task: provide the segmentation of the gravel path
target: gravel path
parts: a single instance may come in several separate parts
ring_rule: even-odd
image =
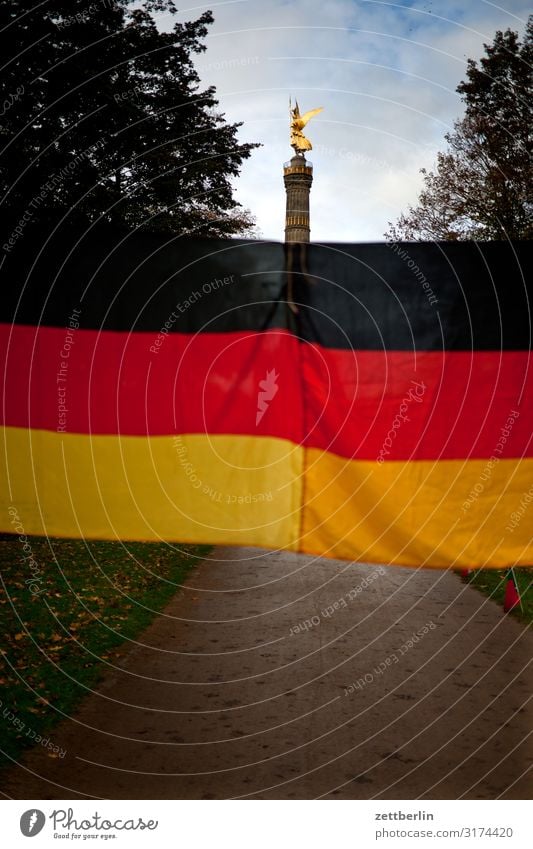
[[[68,752],[62,761],[36,746],[8,775],[2,791],[12,798],[208,799],[229,798],[363,799],[468,798],[530,798],[533,787],[531,777],[532,746],[526,737],[533,725],[527,666],[532,656],[532,638],[527,629],[451,573],[344,563],[257,549],[219,548],[193,572],[188,583],[137,642],[127,646],[96,692],[88,696],[74,716],[61,722],[49,736]]]

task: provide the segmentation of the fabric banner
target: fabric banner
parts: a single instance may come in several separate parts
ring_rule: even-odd
[[[8,254],[3,264],[0,342],[3,358],[3,424],[1,530],[11,532],[14,510],[27,535],[257,545],[350,560],[442,568],[502,567],[532,564],[533,472],[532,445],[531,292],[526,279],[531,251],[530,243],[443,243],[284,245],[254,241],[216,241],[132,233],[117,235],[99,227],[79,236],[48,238],[32,255]]]

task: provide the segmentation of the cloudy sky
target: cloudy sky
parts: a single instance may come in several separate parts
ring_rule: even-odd
[[[198,57],[197,66],[204,83],[216,85],[221,107],[229,121],[243,121],[241,139],[263,143],[246,163],[236,185],[237,199],[255,214],[263,238],[282,240],[285,199],[281,165],[292,156],[288,134],[288,98],[297,97],[302,111],[322,105],[325,110],[306,127],[314,148],[309,156],[315,168],[311,200],[312,241],[381,241],[388,223],[416,199],[421,183],[419,168],[433,166],[437,151],[445,147],[443,136],[462,113],[462,104],[454,89],[465,76],[466,58],[480,58],[484,42],[491,42],[496,30],[510,28],[523,32],[531,4],[522,0],[500,0],[499,4],[482,0],[404,0],[395,3],[378,0],[209,0],[204,4],[180,7],[179,20],[193,19],[210,7],[216,17],[207,40],[207,51]]]

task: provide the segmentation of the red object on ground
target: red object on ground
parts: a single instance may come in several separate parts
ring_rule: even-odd
[[[520,605],[520,598],[516,584],[513,576],[511,574],[507,581],[504,600],[504,612],[510,612],[515,607]]]
[[[469,575],[471,570],[467,568],[466,569],[462,569],[460,572],[460,574],[463,578],[467,578]]]

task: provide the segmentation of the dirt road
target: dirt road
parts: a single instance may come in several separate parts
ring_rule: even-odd
[[[383,798],[528,798],[531,794],[532,747],[525,738],[532,727],[533,712],[527,684],[533,641],[530,633],[493,603],[449,573],[342,563],[254,549],[219,548],[193,573],[185,587],[134,646],[130,643],[95,693],[88,696],[75,716],[60,723],[49,736],[67,752],[65,759],[54,759],[38,746],[9,775],[2,792],[15,798],[217,799],[221,798],[358,799]]]

